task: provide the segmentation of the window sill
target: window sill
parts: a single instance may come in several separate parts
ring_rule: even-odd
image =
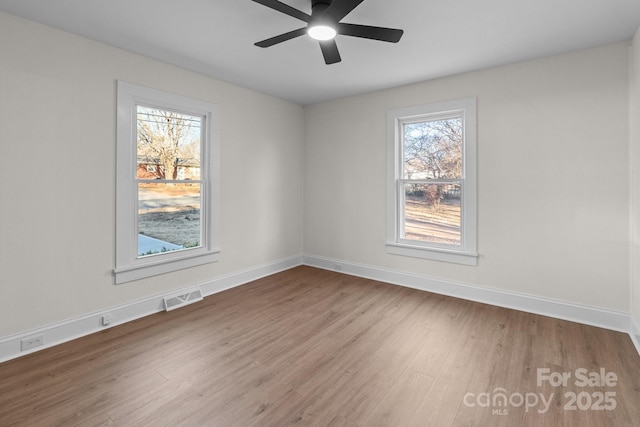
[[[158,275],[174,271],[188,268],[219,261],[220,250],[210,251],[196,255],[192,254],[178,258],[168,259],[163,258],[157,262],[149,262],[142,264],[119,267],[114,270],[115,280],[116,285]]]
[[[431,260],[448,262],[453,263],[472,266],[477,266],[478,253],[463,252],[441,249],[429,248],[413,245],[394,243],[386,243],[387,253],[398,255]]]

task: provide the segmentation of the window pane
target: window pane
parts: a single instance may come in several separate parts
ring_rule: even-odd
[[[201,246],[201,223],[200,219],[201,207],[201,185],[196,183],[179,184],[169,183],[138,183],[138,255],[143,256],[171,251],[197,247]]]
[[[456,118],[444,119],[403,124],[403,154],[404,164],[403,179],[457,179],[462,178],[462,118]]]
[[[404,217],[402,234],[405,239],[426,242],[450,245],[461,245],[461,184],[438,184],[404,183]]]
[[[200,179],[200,153],[201,131],[203,118],[166,110],[141,106],[137,106],[137,179],[160,179],[177,180]]]

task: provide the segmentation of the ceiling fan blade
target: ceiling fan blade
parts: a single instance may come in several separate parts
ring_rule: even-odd
[[[341,59],[336,43],[334,39],[330,40],[324,41],[319,42],[323,56],[327,65],[336,63],[341,61]]]
[[[280,12],[290,16],[301,20],[305,22],[310,22],[311,16],[277,0],[252,0],[255,2],[263,5]]]
[[[403,30],[381,27],[352,24],[342,23],[337,24],[337,30],[338,34],[344,35],[364,38],[395,43],[399,41],[403,34]]]
[[[288,32],[259,42],[255,43],[256,46],[264,48],[269,47],[282,42],[298,37],[302,35],[306,34],[306,27]]]
[[[337,22],[343,18],[359,5],[364,0],[333,0],[329,6],[325,11],[323,15],[324,17],[328,17]]]

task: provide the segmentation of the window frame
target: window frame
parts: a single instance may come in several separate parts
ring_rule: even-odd
[[[391,254],[476,266],[478,257],[477,248],[477,114],[477,98],[467,98],[389,110],[387,116],[387,228],[386,251]],[[462,178],[453,180],[428,180],[434,183],[445,183],[445,181],[461,181],[461,244],[457,246],[438,243],[420,242],[401,238],[402,214],[403,207],[401,203],[404,198],[404,191],[400,189],[407,180],[403,178],[403,154],[404,144],[402,130],[403,123],[437,120],[461,116],[463,129],[462,164]]]
[[[219,243],[219,228],[220,206],[219,198],[220,166],[219,154],[220,150],[220,110],[217,104],[138,85],[118,80],[117,88],[116,146],[117,150],[116,181],[116,265],[114,269],[115,283],[120,284],[183,269],[218,261],[220,252]],[[204,140],[201,144],[201,235],[204,241],[197,247],[140,257],[138,251],[137,217],[138,203],[137,156],[137,105],[150,106],[203,117],[203,126],[202,133]]]

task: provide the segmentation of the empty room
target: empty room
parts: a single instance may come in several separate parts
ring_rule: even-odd
[[[0,426],[623,426],[640,426],[640,2],[633,0],[478,1],[278,0],[0,0]]]

